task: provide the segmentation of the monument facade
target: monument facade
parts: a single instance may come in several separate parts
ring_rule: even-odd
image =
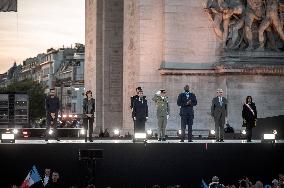
[[[151,98],[160,89],[165,89],[169,98],[171,113],[168,122],[167,130],[176,130],[180,129],[179,109],[176,103],[178,95],[186,84],[190,85],[190,90],[196,95],[198,103],[195,109],[195,115],[193,129],[199,129],[204,130],[213,129],[214,123],[210,113],[211,100],[216,95],[216,88],[223,88],[225,96],[228,100],[228,121],[236,130],[241,129],[242,119],[241,114],[242,106],[247,95],[251,95],[257,107],[260,118],[284,115],[284,51],[283,32],[284,4],[282,0],[122,0],[86,0],[86,50],[85,87],[94,91],[97,103],[96,120],[97,131],[106,128],[110,129],[119,128],[125,133],[133,131],[133,122],[131,118],[130,97],[135,94],[135,88],[141,86],[148,99],[149,111],[149,119],[146,124],[146,128],[157,129],[157,123],[155,105]]]

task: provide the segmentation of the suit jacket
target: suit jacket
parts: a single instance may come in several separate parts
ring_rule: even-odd
[[[83,113],[84,117],[88,117],[86,115],[88,111],[88,99],[86,98],[84,98],[83,103]],[[90,111],[91,111],[91,114],[94,114],[95,110],[95,99],[91,98],[91,101],[92,107]]]
[[[224,97],[222,97],[222,107],[219,102],[219,97],[215,97],[214,99],[213,97],[211,108],[211,116],[215,117],[213,118],[217,118],[221,117],[221,114],[223,117],[227,117],[227,99]]]
[[[142,100],[139,100],[139,98],[135,100],[134,101],[133,106],[132,117],[136,117],[136,119],[143,119],[147,117],[148,117],[148,108],[147,101],[144,97]]]
[[[166,96],[165,95],[164,100],[160,95],[156,95],[156,93],[152,99],[156,104],[157,110],[157,117],[163,117],[169,115],[170,111],[168,100],[168,97]]]
[[[46,102],[45,106],[46,104],[46,110],[48,114],[53,113],[59,114],[58,113],[58,112],[60,108],[59,98],[55,96],[54,98],[51,98],[49,95],[46,99],[45,103]]]
[[[133,109],[134,101],[137,99],[139,99],[139,96],[137,95],[133,95],[135,96],[132,96],[130,100],[131,100],[131,104],[130,105],[131,109]],[[146,99],[146,96],[143,96],[144,99]]]
[[[197,100],[195,94],[189,92],[188,97],[187,96],[185,92],[184,92],[180,94],[179,95],[177,101],[177,105],[180,106],[180,116],[194,116],[194,113],[193,106],[196,106],[197,104]],[[186,103],[190,100],[191,100],[191,103],[189,104]]]

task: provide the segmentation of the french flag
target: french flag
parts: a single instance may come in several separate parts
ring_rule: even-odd
[[[34,184],[42,180],[41,179],[41,178],[34,164],[32,168],[30,171],[24,181],[21,186],[21,188],[29,188]]]

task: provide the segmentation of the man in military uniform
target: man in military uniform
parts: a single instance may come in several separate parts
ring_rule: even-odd
[[[217,97],[213,98],[211,108],[211,116],[214,118],[216,135],[216,141],[219,142],[223,142],[224,136],[224,126],[227,115],[227,100],[224,96],[223,98],[223,90],[221,89],[217,89]]]
[[[163,89],[156,93],[152,99],[155,103],[157,108],[158,129],[158,141],[166,141],[165,134],[166,130],[167,120],[169,117],[170,110],[168,102],[168,98],[166,95],[166,91]]]
[[[181,133],[182,131],[181,137],[181,141],[179,142],[184,142],[185,133],[186,125],[188,125],[188,142],[192,142],[192,128],[194,116],[194,112],[193,107],[197,105],[197,102],[195,94],[191,93],[189,90],[189,85],[186,85],[184,88],[184,92],[180,94],[179,95],[177,101],[177,105],[180,106],[181,125]]]
[[[145,133],[145,123],[148,119],[148,107],[146,98],[143,96],[143,92],[141,89],[138,93],[138,99],[135,99],[133,103],[133,107],[132,116],[135,122],[134,125],[134,133]]]

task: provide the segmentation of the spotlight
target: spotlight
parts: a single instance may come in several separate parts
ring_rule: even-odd
[[[215,130],[210,130],[209,132],[208,139],[215,139]]]
[[[16,134],[18,134],[18,129],[13,129],[13,133]]]
[[[74,118],[77,118],[78,116],[79,115],[74,115]]]
[[[118,129],[114,129],[113,133],[114,133],[115,136],[118,136],[120,132]]]
[[[70,113],[69,118],[72,118],[74,116],[71,114]]]
[[[80,134],[84,135],[85,133],[85,129],[81,129],[80,132]]]
[[[68,116],[65,114],[64,113],[63,118],[66,118]]]
[[[51,128],[48,133],[51,135],[52,133],[53,135],[53,130]]]
[[[273,134],[264,134],[263,137],[262,142],[265,143],[275,143],[275,136],[277,135]]]
[[[246,130],[242,130],[241,133],[242,135],[246,135]]]
[[[273,130],[273,134],[276,135],[277,135],[277,130]]]
[[[146,140],[146,133],[135,133],[134,136],[133,143],[138,142],[144,142],[145,144]]]
[[[61,118],[61,115],[59,113],[58,117]]]
[[[150,129],[148,129],[147,132],[148,135],[152,135],[152,130]]]

